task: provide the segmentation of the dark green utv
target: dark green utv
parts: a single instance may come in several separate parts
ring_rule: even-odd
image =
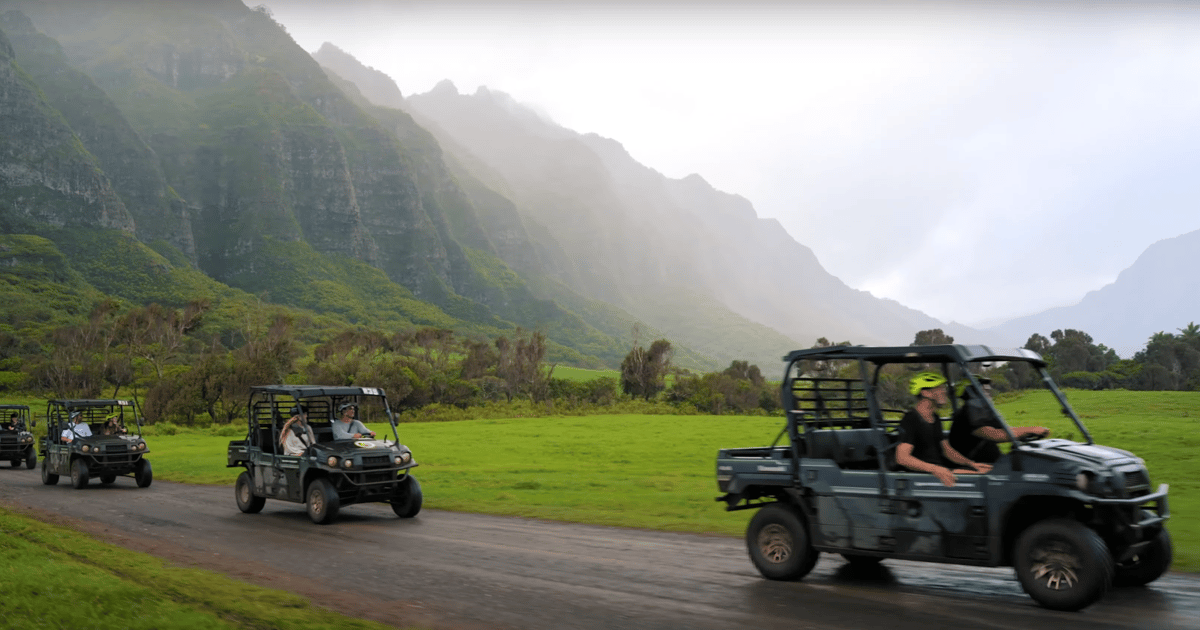
[[[30,418],[30,409],[27,405],[5,404],[0,404],[0,462],[10,461],[13,468],[19,467],[23,461],[28,469],[33,469],[38,463],[34,437],[30,431],[34,425],[34,421]]]
[[[230,441],[227,467],[244,467],[235,484],[235,500],[242,513],[261,512],[267,498],[306,504],[312,522],[324,524],[334,521],[341,506],[367,502],[388,502],[397,516],[409,519],[420,512],[423,497],[420,485],[409,470],[417,465],[410,450],[399,442],[394,418],[383,390],[378,388],[299,385],[252,386],[248,410],[249,430],[246,440]],[[335,439],[334,430],[338,409],[353,405],[362,423],[374,418],[387,420],[393,433],[391,441],[366,437]],[[303,449],[302,455],[289,455],[284,452],[282,441],[295,425],[287,422],[301,410],[305,412],[315,440],[310,444],[306,432],[292,432]]]
[[[813,568],[820,552],[838,553],[857,565],[888,558],[981,566],[1012,566],[1024,591],[1046,608],[1077,611],[1100,599],[1111,584],[1143,585],[1160,577],[1170,565],[1173,547],[1164,524],[1169,515],[1166,483],[1153,490],[1144,461],[1129,452],[1096,444],[1045,369],[1047,363],[1033,351],[981,346],[944,345],[901,347],[830,347],[796,351],[788,354],[781,394],[787,423],[773,446],[720,449],[717,464],[718,486],[727,510],[759,508],[745,533],[749,555],[764,578],[798,580]],[[987,398],[986,407],[1014,444],[985,475],[958,475],[956,486],[946,487],[931,474],[902,471],[895,464],[899,417],[912,400],[903,384],[918,370],[940,372],[953,388],[960,385],[984,391],[976,373],[992,366],[1040,374],[1045,390],[1075,424],[1083,442],[1066,439],[1016,440],[1012,429]],[[952,397],[955,411],[962,404]]]
[[[73,487],[78,489],[86,486],[91,478],[97,478],[104,484],[112,484],[118,476],[132,475],[139,488],[150,487],[153,477],[152,466],[145,456],[149,451],[140,434],[142,419],[136,401],[111,399],[83,399],[79,400],[49,400],[46,413],[47,433],[40,441],[42,459],[42,482],[47,485],[56,485],[61,475],[69,475]],[[74,424],[71,419],[78,413],[81,424]]]

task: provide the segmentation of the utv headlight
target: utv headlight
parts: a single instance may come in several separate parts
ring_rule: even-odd
[[[89,445],[83,445],[81,451],[82,449],[82,452],[86,453],[90,452],[91,448]]]
[[[335,456],[329,456],[327,460],[327,465],[331,467],[336,467],[338,463],[338,458]]]
[[[352,468],[354,463],[352,459],[347,459],[342,462],[342,467],[346,469]]]
[[[395,457],[394,458],[394,464],[398,466],[403,464],[403,456],[399,455]]]
[[[1093,473],[1085,471],[1077,474],[1075,479],[1077,488],[1081,491],[1090,493],[1092,489],[1094,477]]]
[[[410,451],[404,451],[400,456],[403,462],[406,463],[410,462],[412,459],[412,455]]]

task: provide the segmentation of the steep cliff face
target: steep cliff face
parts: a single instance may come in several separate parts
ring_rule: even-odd
[[[98,227],[133,231],[133,222],[120,198],[115,194],[93,156],[89,154],[61,114],[48,103],[40,89],[14,58],[14,50],[6,35],[0,32],[0,130],[0,221],[4,230],[10,232],[36,225]]]
[[[183,201],[166,183],[156,155],[142,140],[108,96],[85,74],[70,66],[58,42],[38,32],[27,17],[15,10],[0,15],[0,26],[9,34],[19,63],[43,91],[48,102],[60,112],[86,148],[94,157],[134,220],[138,239],[147,242],[162,240],[174,246],[195,262],[195,249],[189,213]]]
[[[917,330],[940,326],[940,321],[848,287],[823,269],[811,251],[791,238],[776,221],[759,219],[747,200],[718,191],[696,176],[674,181],[634,161],[617,142],[593,135],[580,135],[543,119],[502,94],[483,89],[467,97],[446,82],[426,94],[410,95],[405,101],[415,114],[432,120],[446,137],[445,146],[462,147],[463,153],[501,175],[520,211],[542,225],[576,259],[566,273],[578,273],[576,287],[586,295],[622,306],[684,339],[689,333],[670,328],[673,314],[703,303],[705,308],[725,309],[791,337],[793,344],[809,344],[820,336],[866,343],[909,343]]]

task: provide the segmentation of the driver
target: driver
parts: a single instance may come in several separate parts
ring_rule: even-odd
[[[102,431],[104,435],[117,435],[126,433],[125,427],[121,424],[118,415],[111,415],[106,418]]]
[[[61,437],[64,442],[68,443],[72,442],[75,437],[90,437],[92,434],[90,427],[84,420],[81,411],[72,411],[69,416],[70,425],[62,431]]]
[[[357,406],[353,403],[346,403],[339,406],[339,418],[332,425],[334,440],[341,440],[368,437],[375,438],[376,434],[365,427],[363,423],[355,418]]]
[[[1000,419],[995,416],[987,402],[990,398],[990,378],[976,376],[982,388],[981,393],[965,379],[960,382],[958,392],[963,403],[954,415],[949,435],[949,443],[953,449],[974,461],[986,463],[996,463],[1002,454],[996,443],[1009,442],[1008,435],[1003,429]],[[1019,440],[1028,436],[1049,437],[1050,431],[1047,427],[1032,426],[1012,428],[1013,435]]]
[[[8,431],[12,431],[16,430],[19,423],[19,415],[17,412],[13,412],[5,423],[0,423],[0,429]]]
[[[915,407],[905,414],[900,422],[901,436],[896,452],[896,463],[911,470],[931,473],[947,487],[954,487],[957,474],[982,474],[991,470],[992,465],[973,462],[952,448],[946,439],[937,410],[948,402],[947,381],[942,375],[932,372],[924,372],[915,375],[910,383],[910,393],[918,398]]]
[[[293,416],[286,422],[281,431],[280,438],[280,444],[285,454],[295,456],[303,455],[308,447],[316,443],[315,435],[307,422],[307,412],[305,406],[297,404],[292,409]]]

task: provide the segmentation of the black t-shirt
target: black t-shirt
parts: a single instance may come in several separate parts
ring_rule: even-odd
[[[945,437],[940,419],[932,423],[926,422],[916,410],[912,409],[905,414],[900,422],[901,436],[899,442],[913,444],[912,455],[918,459],[941,466],[949,467],[954,466],[943,455],[941,444]]]
[[[949,435],[950,445],[961,454],[975,462],[988,463],[995,463],[1002,454],[997,444],[990,440],[972,435],[973,431],[983,427],[1001,428],[1000,422],[990,411],[982,400],[971,396],[954,415]]]

